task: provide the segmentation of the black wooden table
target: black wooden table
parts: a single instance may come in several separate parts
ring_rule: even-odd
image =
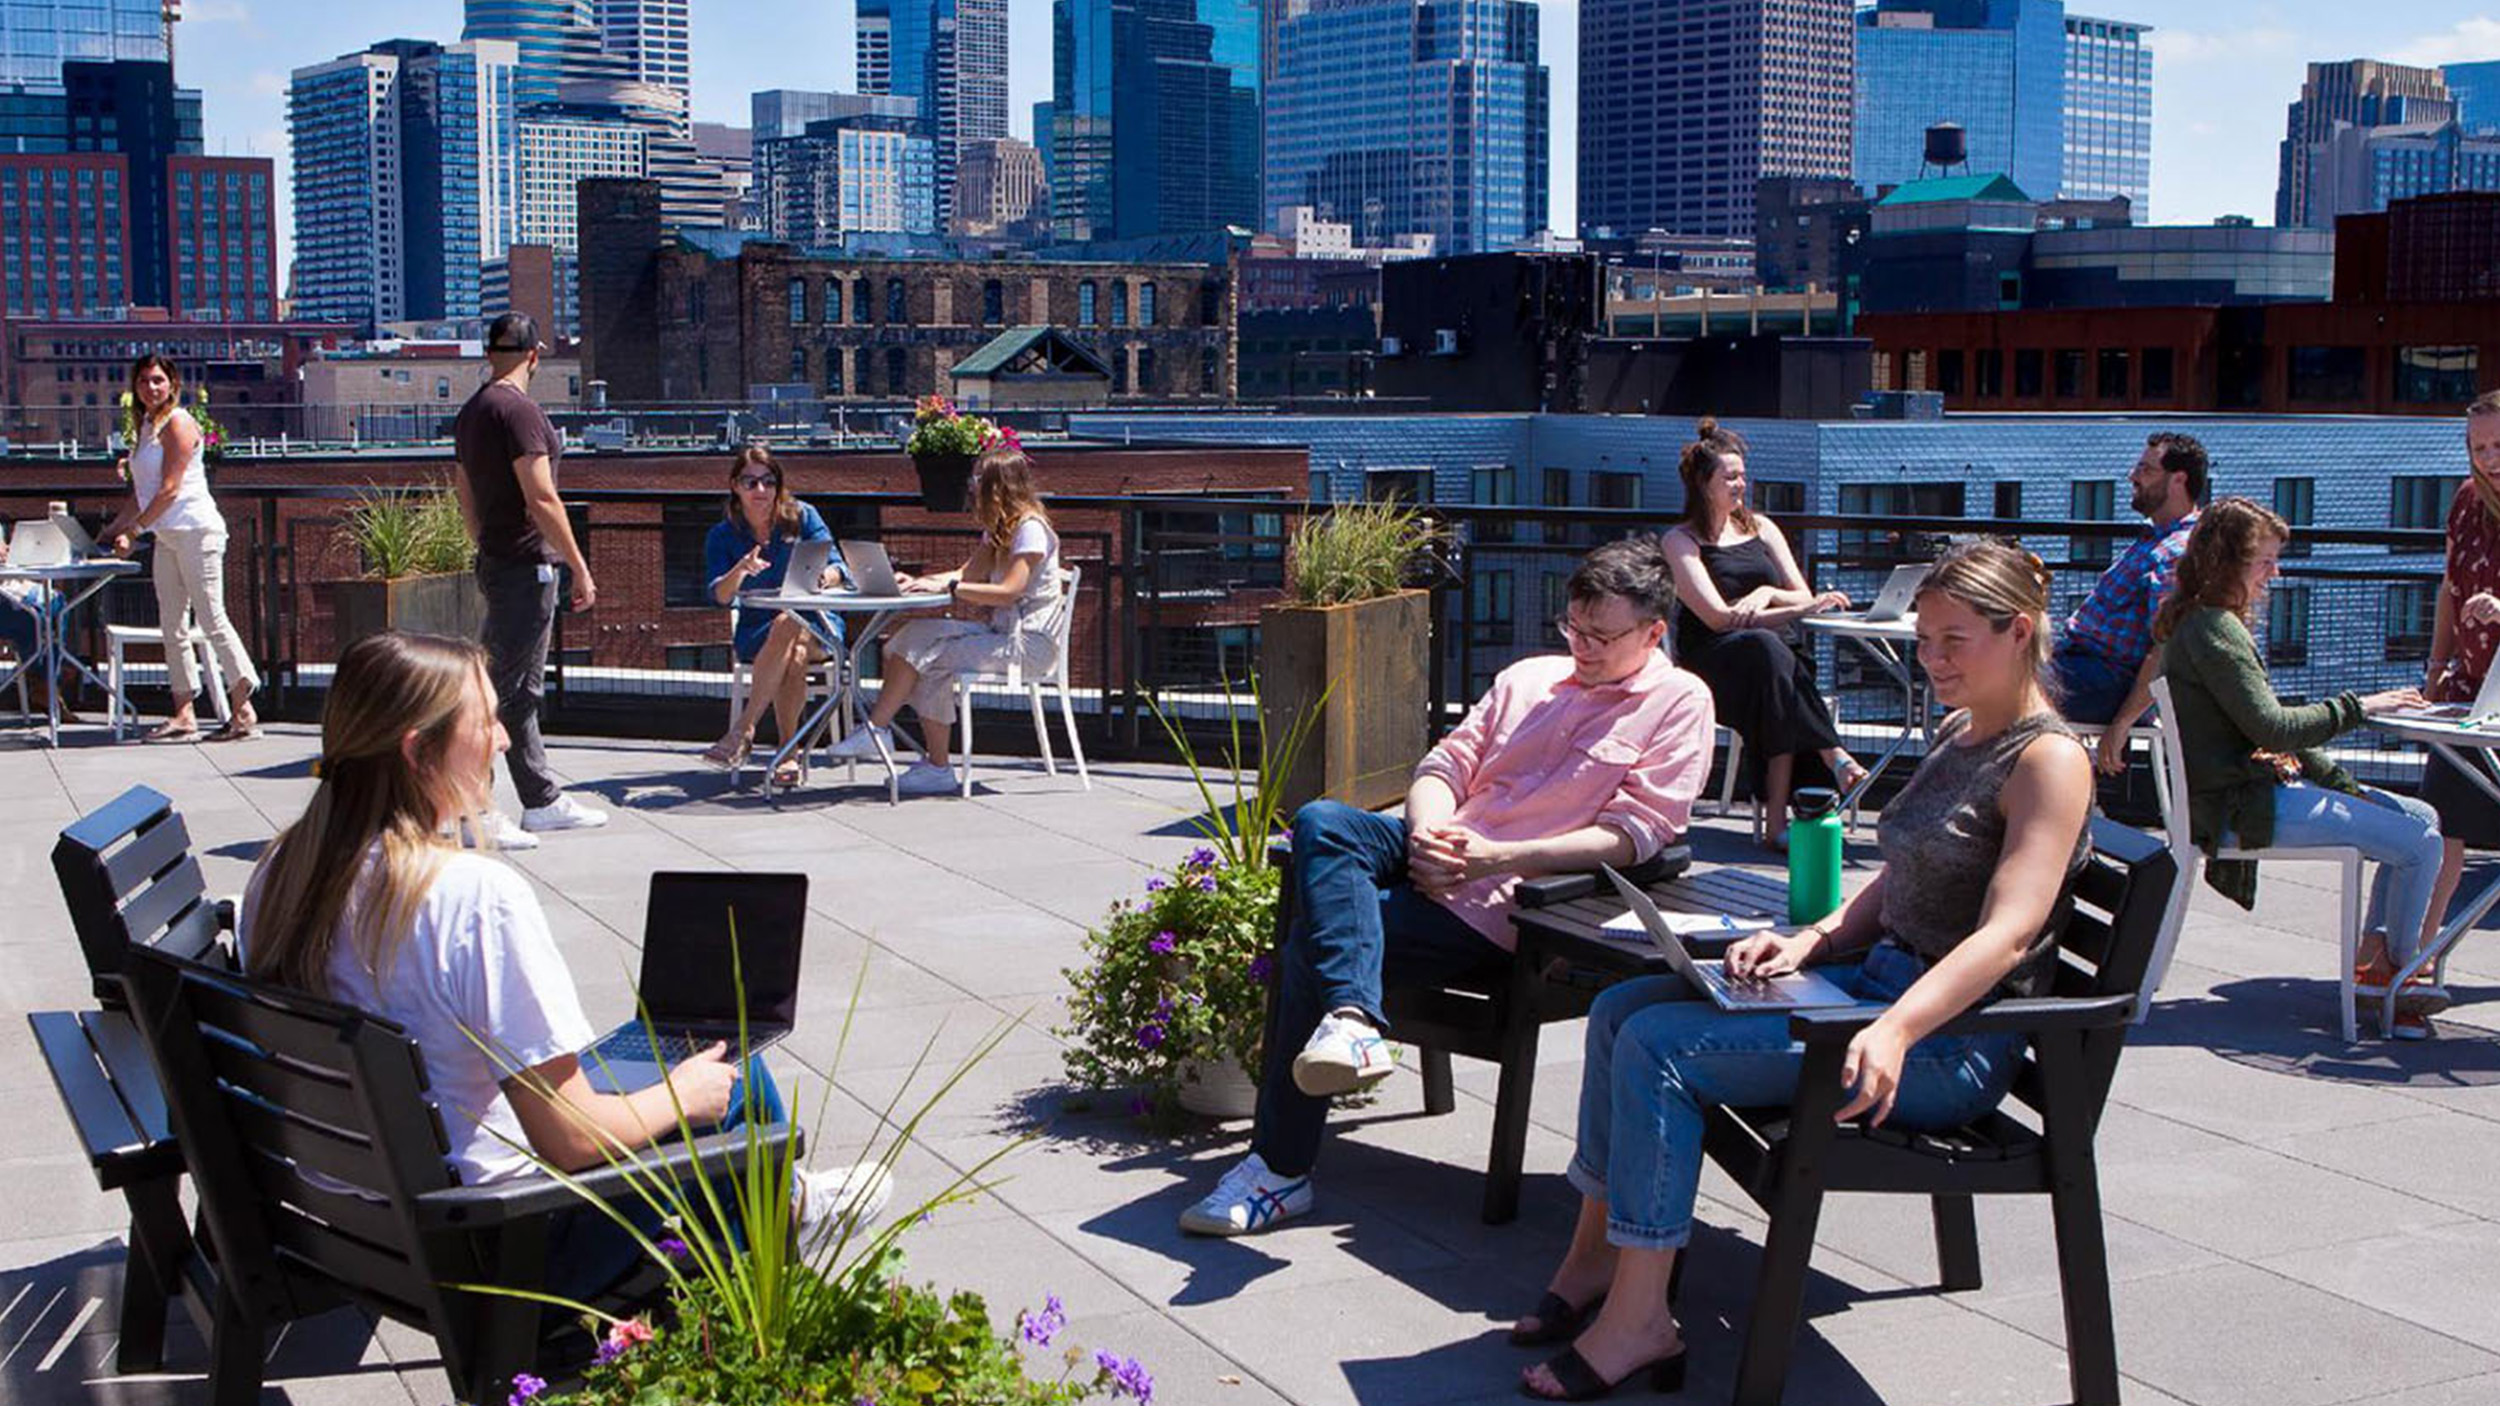
[[[1555,968],[1568,969],[1576,982],[1585,971],[1588,984],[1603,986],[1631,976],[1669,973],[1668,963],[1640,934],[1602,932],[1602,925],[1627,911],[1611,887],[1595,886],[1586,895],[1539,907],[1521,907],[1514,915],[1519,966],[1531,971],[1544,971],[1552,980]],[[1764,918],[1784,924],[1787,900],[1785,879],[1746,869],[1724,867],[1691,870],[1671,881],[1646,888],[1662,911]],[[1684,939],[1697,957],[1717,958],[1732,939],[1700,935]]]

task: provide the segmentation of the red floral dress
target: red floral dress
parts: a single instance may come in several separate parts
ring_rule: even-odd
[[[2476,696],[2500,648],[2500,625],[2464,623],[2464,601],[2481,592],[2500,594],[2500,519],[2485,507],[2470,477],[2459,489],[2448,516],[2444,602],[2454,624],[2450,647],[2455,665],[2432,684],[2433,702],[2469,702]],[[2478,850],[2500,849],[2500,805],[2443,758],[2433,753],[2426,762],[2420,797],[2439,811],[2442,835]]]

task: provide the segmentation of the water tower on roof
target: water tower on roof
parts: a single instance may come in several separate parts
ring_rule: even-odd
[[[1928,126],[1925,133],[1920,179],[1940,178],[1969,173],[1967,134],[1961,125],[1949,121]]]

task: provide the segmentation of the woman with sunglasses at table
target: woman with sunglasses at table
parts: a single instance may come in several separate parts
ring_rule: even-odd
[[[749,444],[738,453],[730,468],[730,492],[723,518],[706,537],[706,569],[711,597],[722,606],[734,606],[740,593],[780,589],[795,542],[828,540],[832,535],[818,512],[790,494],[781,468],[765,445]],[[765,709],[771,707],[784,740],[793,735],[802,720],[806,669],[823,655],[823,647],[793,613],[751,604],[738,612],[733,644],[737,659],[753,667],[745,705],[723,737],[702,754],[705,761],[723,770],[736,768],[746,757]],[[770,778],[775,786],[796,785],[796,763],[787,763]],[[839,566],[828,566],[819,588],[840,586]],[[841,627],[837,617],[821,617],[819,623],[839,642]]]

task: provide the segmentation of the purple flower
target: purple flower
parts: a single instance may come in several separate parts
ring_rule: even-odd
[[[1056,1294],[1047,1294],[1045,1306],[1039,1314],[1027,1313],[1019,1315],[1019,1331],[1023,1341],[1038,1347],[1048,1347],[1058,1332],[1064,1328],[1066,1319],[1062,1302]]]
[[[1212,848],[1202,846],[1192,850],[1188,857],[1188,866],[1206,869],[1215,866],[1218,861],[1218,856]]]
[[[1153,1019],[1158,1023],[1168,1022],[1173,1013],[1173,1004],[1169,996],[1159,998]]]
[[[1144,1117],[1152,1111],[1153,1103],[1150,1097],[1143,1092],[1132,1094],[1128,1104],[1128,1111],[1131,1116]]]
[[[656,1242],[656,1248],[664,1256],[672,1260],[685,1259],[690,1252],[686,1243],[674,1236],[663,1237]]]
[[[548,1384],[544,1379],[522,1372],[513,1378],[513,1388],[508,1400],[508,1406],[519,1406],[537,1396],[545,1390]]]
[[[1175,950],[1177,943],[1176,934],[1169,930],[1158,931],[1148,942],[1148,949],[1152,954],[1168,954]]]
[[[1218,881],[1212,874],[1200,876],[1195,882],[1200,891],[1211,894],[1217,892],[1219,887]]]
[[[1150,893],[1158,892],[1169,886],[1162,877],[1151,877],[1146,881],[1145,890]]]
[[[1164,1041],[1167,1032],[1162,1025],[1150,1022],[1140,1027],[1136,1034],[1136,1042],[1141,1050],[1154,1050]]]
[[[1097,1351],[1095,1359],[1098,1370],[1112,1378],[1114,1393],[1134,1396],[1141,1406],[1149,1406],[1153,1398],[1154,1382],[1146,1368],[1133,1358],[1124,1358],[1107,1351]]]
[[[1248,976],[1254,982],[1264,984],[1270,979],[1273,971],[1273,960],[1268,954],[1262,954],[1253,958],[1248,967]]]

